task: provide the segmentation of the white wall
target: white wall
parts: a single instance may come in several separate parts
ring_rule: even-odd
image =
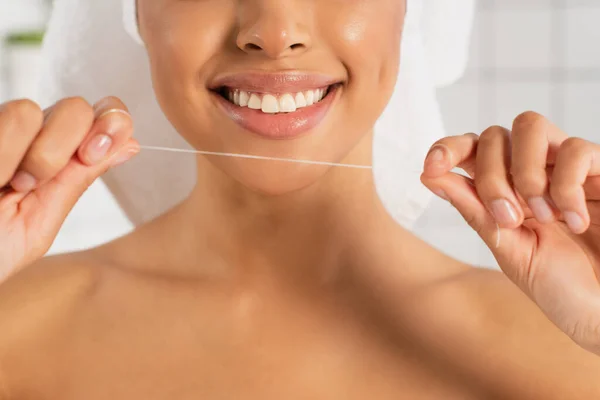
[[[15,30],[32,29],[36,29],[44,26],[47,17],[48,9],[48,2],[45,0],[0,0],[0,39],[8,32]],[[6,60],[5,53],[2,45],[0,43],[0,99],[4,98],[8,95],[7,91]]]
[[[37,27],[44,24],[47,11],[47,1],[43,0],[0,0],[0,32],[3,33],[13,28],[26,28]]]

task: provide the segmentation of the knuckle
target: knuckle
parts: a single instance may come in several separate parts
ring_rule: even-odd
[[[12,101],[3,105],[0,111],[1,116],[7,119],[10,126],[17,128],[26,127],[36,123],[40,124],[43,118],[43,113],[38,104],[28,99],[17,100]]]
[[[126,106],[123,101],[119,98],[115,96],[108,96],[100,100],[101,101],[97,104],[96,108],[103,107],[119,108],[124,110],[124,111],[128,112],[128,110]]]
[[[559,182],[557,184],[556,182],[550,185],[550,194],[552,198],[558,207],[562,208],[566,207],[571,199],[576,199],[579,192],[581,188],[575,185],[571,185]]]
[[[56,121],[62,121],[62,123],[68,123],[71,127],[86,126],[91,126],[94,119],[94,111],[90,104],[86,100],[81,97],[72,97],[60,100],[54,107],[53,114]]]
[[[506,136],[509,131],[505,128],[499,125],[491,126],[482,132],[479,139],[480,143],[486,143],[495,141],[497,138]]]
[[[454,143],[458,140],[458,136],[448,136],[450,137],[445,137],[436,141],[431,147],[432,148],[438,146],[440,146],[451,147],[453,143]]]
[[[514,119],[513,123],[513,127],[517,128],[520,127],[535,127],[546,123],[546,118],[542,115],[536,112],[532,111],[527,111],[520,114]],[[512,130],[518,130],[522,132],[522,130],[516,129]]]
[[[479,135],[472,133],[464,133],[466,134],[445,137],[438,140],[430,147],[432,148],[438,146],[445,147],[449,149],[457,149],[464,148],[466,143],[477,142],[479,138]],[[465,141],[466,138],[469,141]]]
[[[56,105],[58,107],[67,109],[75,114],[82,114],[91,113],[93,116],[93,110],[90,104],[82,97],[76,96],[78,97],[71,97],[60,100]]]
[[[587,141],[583,139],[576,137],[570,137],[564,141],[561,145],[559,150],[559,154],[561,153],[565,153],[569,155],[569,157],[581,157],[586,154],[589,150],[589,146]]]
[[[465,140],[470,143],[473,143],[475,146],[476,147],[480,139],[480,135],[477,134],[472,132],[468,132],[470,133],[466,133],[460,136],[463,140]]]
[[[546,174],[537,174],[533,171],[529,170],[530,171],[514,171],[512,174],[512,180],[514,185],[521,194],[526,195],[541,195],[544,191],[548,182]]]

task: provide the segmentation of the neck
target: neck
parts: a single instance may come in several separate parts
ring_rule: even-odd
[[[169,253],[178,257],[168,263],[194,267],[205,266],[213,272],[234,273],[252,278],[265,277],[290,278],[294,280],[334,280],[340,270],[348,264],[349,254],[363,242],[370,229],[389,220],[376,194],[372,171],[368,170],[333,167],[317,183],[295,192],[277,196],[269,196],[250,191],[224,174],[201,156],[198,160],[198,184],[188,199],[165,219],[171,226],[162,226],[163,232],[177,232],[178,238],[168,238],[176,250]],[[370,165],[372,157],[372,137],[367,137],[344,162]]]

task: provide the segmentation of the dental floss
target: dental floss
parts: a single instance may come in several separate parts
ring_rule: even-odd
[[[363,165],[338,163],[319,161],[306,160],[283,158],[262,156],[230,153],[217,152],[182,149],[171,148],[165,147],[143,145],[139,147],[144,150],[161,151],[181,153],[198,154],[217,156],[264,160],[296,163],[316,165],[321,165],[359,169],[372,169],[372,165]]]
[[[496,240],[495,247],[497,250],[500,246],[501,240],[501,231],[499,226],[496,222]]]

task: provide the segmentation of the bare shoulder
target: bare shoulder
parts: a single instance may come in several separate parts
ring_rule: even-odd
[[[86,261],[86,256],[72,254],[45,258],[19,272],[0,285],[0,359],[0,381],[0,399],[9,398],[1,391],[9,392],[11,382],[24,374],[34,364],[49,361],[43,360],[45,349],[52,348],[53,341],[58,340],[68,327],[68,322],[77,311],[77,307],[83,299],[92,295],[98,283],[98,269]]]
[[[92,292],[98,280],[97,270],[81,256],[73,254],[45,258],[29,266],[16,274],[0,285],[0,320],[11,324],[2,323],[3,326],[9,325],[17,327],[34,327],[35,325],[49,322],[53,316],[64,312],[68,312],[71,304],[78,299]],[[0,347],[13,336],[23,336],[15,329],[0,331]]]
[[[447,343],[439,345],[439,350],[459,361],[459,367],[472,376],[477,376],[483,387],[488,388],[500,398],[531,399],[581,399],[600,398],[600,357],[590,354],[576,345],[544,316],[534,303],[500,272],[474,268],[430,285],[415,297],[427,317],[429,329],[423,335],[432,343],[438,343],[441,335]]]

